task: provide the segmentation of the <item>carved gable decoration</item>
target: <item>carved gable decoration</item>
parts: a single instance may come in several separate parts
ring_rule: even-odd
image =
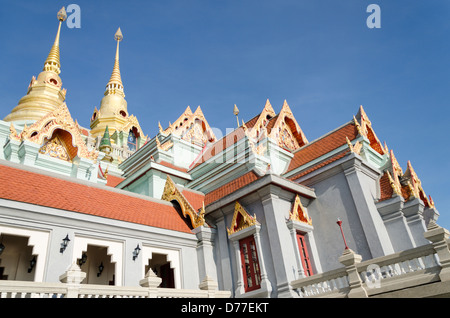
[[[359,141],[356,142],[355,145],[352,144],[348,137],[346,137],[346,141],[349,148],[352,153],[355,153],[359,155],[361,151],[362,147],[362,143]]]
[[[216,141],[216,138],[205,117],[199,105],[194,113],[192,112],[189,106],[188,106],[185,111],[173,124],[169,123],[169,127],[166,129],[164,131],[159,123],[159,130],[161,134],[167,135],[172,134],[181,138],[186,141],[204,146],[207,143]]]
[[[420,198],[426,206],[432,208],[434,207],[434,203],[431,197],[426,195],[422,187],[421,181],[418,177],[411,164],[409,160],[407,164],[407,169],[403,177],[404,180],[407,181],[410,187],[411,195],[415,197]]]
[[[392,178],[388,171],[388,173],[389,179],[395,193],[401,195],[401,190],[402,186],[400,182],[400,178],[402,177],[403,173],[403,172],[398,162],[395,157],[392,148],[390,151],[390,155],[392,174]]]
[[[285,148],[291,151],[294,151],[308,143],[307,139],[296,120],[286,100],[285,100],[281,110],[277,117],[276,121],[272,128],[271,127],[270,137],[275,140],[280,147]]]
[[[54,138],[50,140],[46,143],[40,148],[39,153],[45,154],[55,158],[61,159],[66,161],[70,161],[71,159],[63,143],[58,136],[55,136]]]
[[[76,146],[75,148],[72,143],[72,135],[66,131],[60,129],[56,129],[50,139],[45,138],[44,144],[40,147],[39,153],[47,155],[56,158],[71,162],[73,158],[77,155],[78,150]]]
[[[362,106],[360,106],[359,117],[361,122],[359,124],[354,115],[353,119],[359,134],[365,137],[369,140],[371,148],[378,152],[379,154],[383,155],[387,153],[387,149],[385,149],[380,141],[377,137],[372,127],[371,121],[369,119]]]
[[[264,150],[260,148],[258,150],[258,142],[267,137],[268,135],[267,127],[271,119],[275,117],[276,114],[271,105],[268,99],[267,100],[263,110],[257,118],[255,123],[254,119],[249,121],[247,124],[242,125],[245,133],[247,137],[254,152],[261,154]]]
[[[205,220],[204,217],[205,211],[204,207],[200,208],[199,212],[196,212],[195,210],[178,188],[171,178],[168,175],[165,186],[161,199],[170,202],[174,200],[177,201],[181,208],[184,217],[189,216],[193,228],[196,228],[205,224]]]
[[[236,201],[234,213],[233,218],[231,222],[230,228],[227,228],[228,234],[229,235],[231,235],[240,231],[246,228],[250,227],[254,225],[259,224],[256,219],[256,215],[255,214],[252,218],[240,203]]]
[[[301,202],[299,194],[298,196],[297,194],[291,211],[289,216],[289,220],[299,221],[300,222],[308,224],[308,225],[312,225],[312,221],[308,214],[306,210],[303,206]]]
[[[95,150],[89,151],[81,135],[79,127],[73,120],[68,109],[66,104],[62,103],[60,106],[37,121],[29,126],[25,125],[21,133],[18,135],[13,126],[9,129],[11,130],[10,138],[17,140],[25,140],[44,146],[47,142],[53,139],[55,131],[59,129],[66,133],[59,134],[63,136],[66,148],[69,152],[70,157],[72,158],[76,155],[80,157],[96,161],[99,152]],[[72,149],[77,149],[77,153],[75,155],[70,153]],[[64,137],[69,135],[71,136],[71,145],[69,148],[69,138]],[[57,145],[57,141],[53,141],[52,144]],[[41,151],[46,151],[42,148],[41,146]],[[50,148],[55,146],[49,145]]]

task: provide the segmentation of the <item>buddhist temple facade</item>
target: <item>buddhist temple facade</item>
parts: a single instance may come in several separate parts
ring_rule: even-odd
[[[0,280],[58,282],[60,275],[75,264],[87,275],[82,284],[136,286],[149,272],[161,277],[161,288],[196,289],[206,277],[216,281],[218,290],[229,291],[232,297],[302,297],[291,282],[338,269],[342,266],[339,260],[345,245],[366,261],[430,244],[424,235],[428,225],[436,223],[439,214],[431,197],[427,195],[410,161],[403,166],[396,160],[393,150],[379,140],[365,109],[361,106],[335,129],[311,142],[286,101],[274,107],[269,100],[263,101],[252,119],[239,121],[235,129],[221,138],[216,137],[200,107],[187,109],[164,128],[160,123],[153,138],[143,132],[149,129],[131,113],[134,105],[127,105],[119,65],[119,45],[123,38],[120,27],[115,35],[116,49],[112,72],[99,106],[93,110],[89,128],[82,127],[72,119],[61,80],[60,45],[64,42],[60,27],[66,15],[63,8],[58,15],[59,24],[56,38],[40,74],[31,80],[26,94],[0,121],[0,180]],[[335,222],[342,220],[342,234]]]

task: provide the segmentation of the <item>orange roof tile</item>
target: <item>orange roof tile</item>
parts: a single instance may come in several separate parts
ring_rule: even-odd
[[[105,189],[59,178],[6,166],[0,164],[0,183],[7,186],[0,187],[0,198],[64,210],[82,213],[112,219],[187,233],[192,233],[188,226],[175,208],[169,205],[128,195],[124,193],[119,193],[105,186]]]
[[[201,193],[192,191],[188,189],[183,189],[182,192],[182,194],[185,198],[191,205],[194,209],[195,211],[199,211],[199,210],[203,205],[203,203],[205,199],[205,195]]]
[[[391,198],[393,194],[393,190],[389,180],[389,178],[386,172],[385,172],[379,181],[380,191],[380,197],[379,201],[383,201]]]
[[[216,189],[210,192],[205,195],[205,205],[212,203],[241,188],[261,178],[253,171],[247,173]]]
[[[125,179],[120,177],[109,174],[107,177],[107,181],[106,185],[108,186],[115,187],[119,184]]]
[[[288,178],[291,180],[294,180],[310,173],[333,162],[337,160],[342,158],[350,152],[350,151],[351,150],[347,149],[336,154],[330,158],[327,158],[327,159],[316,164],[306,170],[304,170]]]
[[[346,142],[346,136],[351,140],[355,139],[358,133],[356,128],[353,122],[349,122],[349,123],[336,130],[329,134],[306,145],[295,152],[293,157],[287,170],[288,172],[322,156],[335,149],[347,143]]]

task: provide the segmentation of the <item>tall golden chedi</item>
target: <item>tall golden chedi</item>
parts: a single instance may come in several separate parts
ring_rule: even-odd
[[[57,14],[59,24],[58,29],[54,43],[46,60],[42,72],[38,75],[37,79],[33,76],[28,88],[27,94],[20,99],[18,104],[4,119],[3,121],[14,122],[20,125],[37,121],[45,115],[59,107],[65,101],[66,89],[62,89],[62,81],[59,75],[61,73],[60,54],[59,44],[61,28],[62,23],[67,19],[67,15],[64,6]]]
[[[115,59],[113,70],[110,79],[107,84],[105,92],[100,104],[100,109],[95,108],[94,112],[91,118],[90,127],[91,129],[90,134],[92,138],[96,138],[98,147],[107,126],[111,137],[111,141],[113,148],[121,148],[120,153],[124,154],[124,151],[130,154],[142,146],[145,142],[147,138],[143,133],[136,117],[128,114],[127,105],[127,101],[125,100],[124,87],[122,82],[119,64],[119,44],[124,37],[119,27],[114,37],[117,43]],[[119,161],[126,159],[127,155],[124,155],[120,158],[114,158]]]

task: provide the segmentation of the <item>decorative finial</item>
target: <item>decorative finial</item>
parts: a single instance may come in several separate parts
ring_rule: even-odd
[[[57,15],[58,21],[59,19],[59,24],[57,34],[54,43],[46,60],[44,64],[44,66],[43,70],[46,71],[52,71],[58,74],[60,74],[61,70],[60,69],[60,58],[59,43],[61,27],[62,22],[66,20],[67,18],[67,14],[64,7],[63,7],[58,11]]]
[[[123,39],[123,35],[121,31],[120,27],[119,27],[115,34],[114,39],[117,41],[122,41]]]
[[[106,86],[106,90],[105,95],[110,94],[118,94],[124,96],[123,90],[123,86],[121,78],[119,63],[119,42],[122,41],[123,37],[120,27],[119,27],[114,36],[114,38],[117,42],[116,52],[114,65],[112,74],[111,75],[110,79]]]
[[[240,127],[238,118],[239,110],[237,106],[235,105],[237,104],[234,104],[234,108],[233,112],[236,117],[237,121],[237,126]]]
[[[64,22],[67,18],[67,14],[64,6],[58,11],[57,16],[58,20],[62,22]]]

